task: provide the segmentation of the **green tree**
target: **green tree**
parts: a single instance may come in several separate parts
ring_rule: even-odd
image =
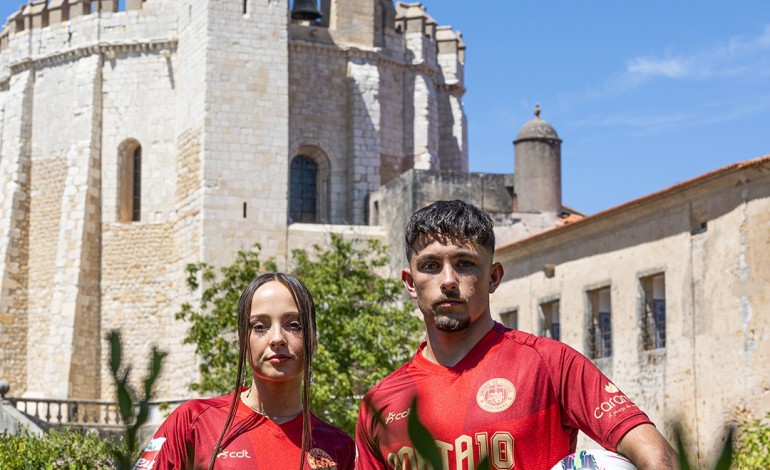
[[[378,241],[349,241],[332,233],[327,248],[314,244],[311,254],[304,250],[294,250],[292,254],[295,267],[294,274],[306,284],[315,299],[320,344],[313,365],[313,387],[312,408],[318,415],[353,434],[360,397],[380,379],[403,363],[413,352],[422,330],[422,321],[410,314],[412,306],[401,301],[402,288],[399,281],[378,276],[377,270],[385,267],[388,260],[387,249]],[[175,317],[191,322],[184,343],[194,344],[200,360],[201,381],[190,387],[199,393],[225,393],[231,390],[237,367],[237,304],[241,293],[252,279],[261,272],[276,270],[274,261],[261,261],[259,246],[252,250],[240,251],[232,265],[221,268],[219,277],[214,268],[204,263],[190,264],[187,268],[187,285],[193,293],[202,288],[199,306],[184,304]]]
[[[196,292],[203,288],[197,308],[188,303],[183,304],[175,318],[188,321],[191,325],[184,340],[184,344],[194,344],[201,361],[199,368],[201,375],[201,382],[192,384],[189,388],[200,393],[226,393],[232,389],[236,373],[238,357],[237,334],[237,306],[241,293],[260,272],[277,270],[275,264],[271,259],[263,263],[260,259],[260,245],[255,245],[253,249],[239,251],[233,264],[220,269],[221,276],[219,280],[214,268],[206,263],[187,264],[187,285],[191,292]]]
[[[307,286],[313,295],[316,305],[319,336],[319,347],[314,360],[313,371],[314,380],[312,399],[313,410],[325,419],[351,433],[354,429],[360,400],[363,394],[379,380],[402,364],[413,354],[419,337],[423,331],[421,319],[411,315],[412,305],[401,301],[403,289],[399,280],[377,276],[376,271],[385,267],[390,259],[386,247],[376,240],[348,241],[332,233],[328,249],[314,244],[312,255],[304,250],[294,250],[295,273]]]

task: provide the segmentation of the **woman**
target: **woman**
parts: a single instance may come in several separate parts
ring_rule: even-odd
[[[134,468],[159,470],[196,468],[227,469],[352,469],[355,457],[354,443],[346,433],[312,415],[309,408],[311,364],[317,341],[314,303],[308,289],[293,276],[281,273],[268,273],[257,276],[241,295],[238,308],[239,357],[234,391],[228,395],[210,399],[190,400],[175,410],[158,430]],[[249,389],[241,386],[245,363],[251,367],[253,380]]]

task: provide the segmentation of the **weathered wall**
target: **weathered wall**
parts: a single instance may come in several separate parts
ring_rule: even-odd
[[[492,297],[493,315],[517,309],[519,329],[539,334],[543,329],[539,305],[545,301],[560,299],[561,340],[584,353],[588,353],[588,290],[608,286],[611,290],[613,356],[595,361],[620,388],[643,408],[670,438],[672,422],[679,420],[705,459],[712,458],[724,424],[746,407],[759,416],[770,408],[770,398],[766,364],[770,353],[770,314],[767,290],[761,287],[770,276],[770,214],[770,163],[765,159],[763,163],[727,171],[621,208],[498,250],[497,257],[506,271],[504,282]],[[640,278],[659,273],[665,274],[667,344],[663,349],[643,350],[641,327],[644,309]],[[555,266],[553,278],[545,275],[546,264]]]

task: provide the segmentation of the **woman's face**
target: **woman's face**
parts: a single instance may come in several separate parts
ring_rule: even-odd
[[[288,288],[278,281],[271,281],[259,287],[253,295],[249,320],[250,329],[249,338],[251,362],[255,380],[282,382],[293,380],[301,381],[304,364],[303,359],[303,327],[297,306]]]

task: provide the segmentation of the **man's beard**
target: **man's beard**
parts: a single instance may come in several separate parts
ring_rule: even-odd
[[[461,331],[469,327],[471,323],[470,319],[467,315],[463,315],[459,318],[442,314],[433,314],[433,323],[436,329],[445,332],[454,332]]]

